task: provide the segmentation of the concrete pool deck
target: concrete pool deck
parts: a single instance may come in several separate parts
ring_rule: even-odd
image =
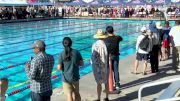
[[[21,19],[7,20],[0,20],[0,24],[11,23],[23,22],[38,21],[48,20],[61,19],[82,19],[97,20],[131,20],[144,21],[151,20],[160,21],[158,20],[164,21],[165,19],[161,17],[147,17],[149,18],[141,17],[135,17],[127,18],[115,17],[117,18],[109,17],[90,17],[92,16],[86,17],[75,16],[73,17],[59,17],[45,18],[41,18],[27,19]],[[173,21],[178,20],[180,19],[180,17],[175,18],[173,17],[168,19],[169,21]]]
[[[131,74],[132,68],[134,67],[135,55],[136,54],[132,55],[131,55],[121,60],[120,59],[119,68],[120,75],[121,89],[121,93],[119,94],[111,94],[109,97],[110,101],[138,101],[138,91],[141,86],[147,83],[165,80],[178,77],[179,71],[175,71],[171,65],[172,61],[171,57],[169,60],[163,61],[160,62],[160,67],[159,65],[160,72],[157,74],[150,74],[150,72],[146,75],[139,74],[135,75],[136,74]],[[96,85],[93,74],[92,72],[84,76],[80,79],[80,92],[82,100],[83,101],[91,101],[96,99],[97,97],[96,89]],[[162,85],[153,87],[149,87],[149,88],[143,90],[143,101],[151,101],[160,96],[163,91],[169,84],[164,84]],[[62,88],[57,88],[53,90],[52,101],[66,101],[66,97],[63,92]],[[139,67],[139,72],[143,71],[142,70],[143,64],[141,61]],[[148,64],[148,69],[146,70],[150,71],[150,64]],[[103,99],[105,94],[103,92],[101,98]]]
[[[63,17],[66,19],[82,19],[97,20],[133,20],[137,21],[135,20],[140,21],[147,21],[152,20],[157,21],[162,20],[160,21],[165,21],[165,19],[161,17],[147,17],[149,18],[143,17],[132,17],[128,18],[120,17],[112,18],[114,17],[89,17],[91,16],[86,17],[77,16],[73,17]],[[176,17],[171,17],[173,18],[168,18],[168,21],[175,21],[180,19],[180,17],[174,18]]]

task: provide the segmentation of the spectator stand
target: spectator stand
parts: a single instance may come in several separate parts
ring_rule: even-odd
[[[80,0],[75,0],[69,3],[65,3],[66,6],[81,6],[77,8],[79,9],[76,9],[76,11],[74,15],[75,16],[80,16],[84,15],[84,10],[82,13],[82,7],[86,5],[86,3],[84,1]]]

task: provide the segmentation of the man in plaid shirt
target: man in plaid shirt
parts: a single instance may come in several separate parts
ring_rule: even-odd
[[[45,46],[46,46],[44,42],[40,40],[37,40],[33,45],[34,52],[36,55],[32,60],[30,64],[27,63],[26,66],[27,67],[26,70],[27,75],[30,80],[31,95],[32,101],[50,101],[50,97],[52,94],[51,74],[53,67],[54,63],[54,59],[52,55],[46,54],[45,50]]]

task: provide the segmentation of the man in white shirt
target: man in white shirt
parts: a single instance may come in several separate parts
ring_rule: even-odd
[[[146,75],[147,61],[149,58],[149,51],[145,51],[141,49],[139,45],[140,45],[141,41],[145,38],[145,35],[149,35],[147,36],[151,39],[150,37],[152,33],[148,30],[148,31],[147,33],[147,28],[146,27],[142,27],[141,30],[142,34],[138,36],[136,46],[136,57],[134,71],[130,73],[134,74],[138,74],[137,69],[138,69],[139,61],[143,61],[144,62],[144,66],[143,75]]]
[[[173,47],[172,53],[173,61],[173,67],[175,68],[179,68],[180,70],[180,63],[179,59],[180,51],[180,20],[176,21],[176,26],[172,27],[169,34],[171,37],[171,43]]]

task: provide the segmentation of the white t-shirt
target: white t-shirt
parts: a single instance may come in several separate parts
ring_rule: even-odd
[[[58,11],[61,15],[62,11],[62,7],[59,7],[58,10]]]
[[[172,27],[169,33],[169,35],[173,37],[174,45],[175,46],[180,46],[180,25]]]

